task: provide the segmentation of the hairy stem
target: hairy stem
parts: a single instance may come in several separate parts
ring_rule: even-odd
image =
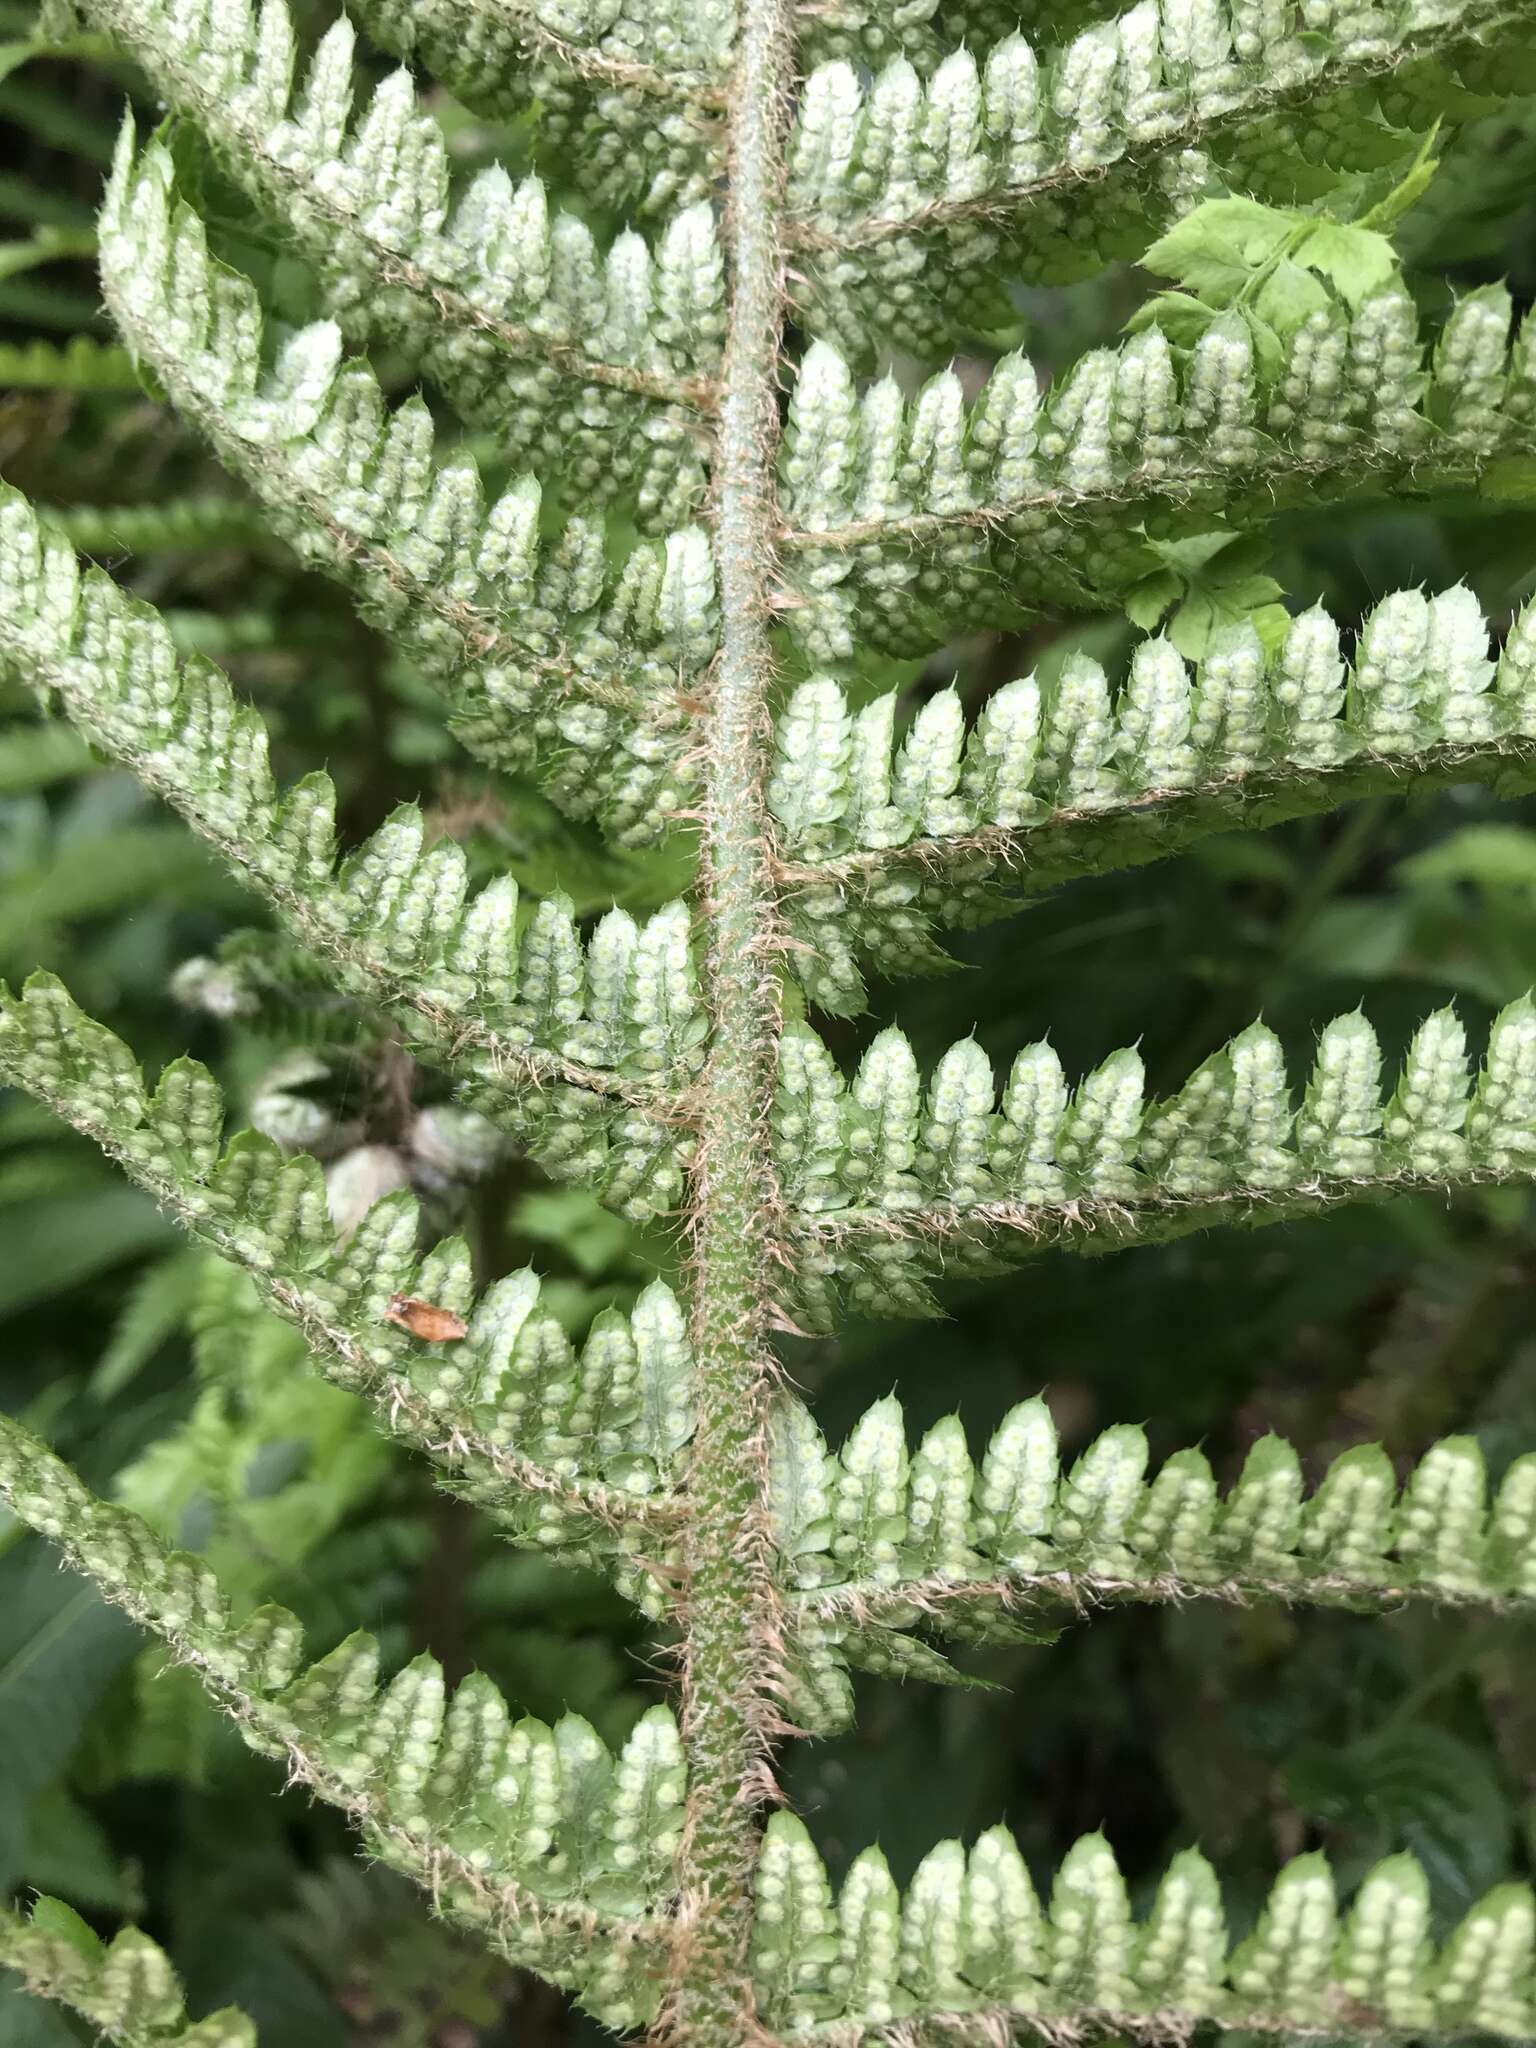
[[[712,1052],[699,1089],[699,1142],[690,1191],[693,1339],[701,1374],[700,1422],[691,1466],[685,1559],[682,1725],[690,1772],[690,1805],[678,1866],[684,1918],[662,2028],[669,2039],[720,2048],[754,2033],[746,1960],[759,1802],[768,1782],[767,1747],[778,1622],[764,1506],[766,1402],[773,1371],[767,1336],[777,1197],[767,1123],[779,1022],[776,973],[777,908],[763,797],[769,730],[777,381],[784,298],[781,190],[793,51],[786,0],[744,0],[729,115],[731,304],[717,445],[715,529],[722,621],[718,675],[707,728],[701,899],[708,928],[706,984],[713,1025]]]

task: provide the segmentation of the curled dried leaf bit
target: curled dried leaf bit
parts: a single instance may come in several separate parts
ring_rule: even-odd
[[[432,1343],[444,1343],[461,1339],[467,1334],[468,1325],[464,1318],[455,1312],[414,1297],[396,1294],[391,1297],[386,1314],[386,1320],[403,1328],[419,1339]]]

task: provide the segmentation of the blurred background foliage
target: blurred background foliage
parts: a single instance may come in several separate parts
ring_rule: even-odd
[[[1197,1837],[1233,1877],[1236,1922],[1281,1857],[1322,1844],[1349,1876],[1397,1844],[1420,1854],[1446,1919],[1498,1878],[1536,1872],[1536,1630],[1512,1621],[1190,1608],[1113,1614],[979,1664],[1005,1691],[944,1693],[868,1683],[854,1734],[788,1754],[788,1790],[837,1862],[878,1837],[902,1876],[936,1835],[1005,1818],[1045,1869],[1077,1833],[1105,1823],[1126,1869],[1149,1871]],[[42,1111],[0,1092],[0,1400],[180,1543],[207,1550],[234,1588],[294,1606],[318,1651],[365,1625],[397,1660],[429,1646],[455,1676],[477,1666],[541,1716],[569,1707],[621,1740],[666,1670],[619,1600],[595,1582],[501,1550],[305,1365],[299,1341]],[[300,571],[113,344],[94,285],[92,211],[124,94],[155,116],[141,83],[91,38],[37,28],[28,9],[0,4],[0,472],[46,506],[79,547],[168,612],[182,641],[219,659],[267,717],[280,770],[330,767],[353,835],[416,792],[483,873],[510,866],[526,890],[661,903],[687,874],[688,844],[622,861],[562,823],[540,798],[459,758],[420,678],[325,585]],[[1291,1434],[1314,1469],[1345,1444],[1376,1439],[1406,1463],[1446,1431],[1474,1431],[1495,1470],[1536,1441],[1536,1199],[1506,1191],[1036,1268],[951,1295],[943,1324],[850,1329],[835,1347],[792,1346],[788,1362],[832,1435],[894,1385],[916,1428],[958,1405],[975,1437],[1017,1399],[1046,1388],[1068,1450],[1113,1421],[1147,1422],[1158,1452],[1199,1441],[1227,1477],[1266,1428]],[[356,1862],[343,1830],[242,1749],[197,1691],[31,1539],[0,1519],[0,1884],[59,1893],[104,1929],[132,1915],[172,1951],[197,2011],[237,2001],[258,2019],[265,2048],[533,2048],[596,2038],[559,1998],[460,1945],[405,1886]],[[1360,993],[1391,1054],[1426,1010],[1454,998],[1473,1026],[1536,981],[1536,810],[1465,789],[1204,844],[1180,862],[1081,885],[965,942],[956,972],[899,993],[898,1021],[932,1053],[971,1027],[997,1058],[1048,1032],[1071,1073],[1136,1040],[1160,1089],[1260,1012],[1302,1058],[1312,1029]],[[0,975],[50,966],[153,1067],[190,1046],[264,1129],[325,1155],[342,1209],[409,1178],[475,1244],[484,1279],[536,1260],[574,1331],[678,1257],[666,1232],[649,1238],[482,1142],[367,1019],[294,973],[254,1012],[211,963],[252,911],[181,827],[13,687],[0,684]],[[1208,566],[1194,595],[1214,605],[1320,599],[1349,622],[1388,588],[1468,580],[1500,626],[1536,585],[1536,505],[1296,514],[1267,552]],[[1397,233],[1425,305],[1505,274],[1523,310],[1536,295],[1536,103],[1463,130]],[[1083,645],[1113,663],[1133,629],[1113,618],[964,643],[906,677],[913,700],[957,672],[974,694]],[[1148,288],[1130,269],[1067,292],[1019,292],[1020,325],[1046,374],[1116,330]],[[181,136],[226,254],[254,275],[278,320],[308,316],[311,284]],[[84,2036],[0,1981],[4,2048],[60,2048]],[[527,137],[439,102],[463,162],[525,160]]]

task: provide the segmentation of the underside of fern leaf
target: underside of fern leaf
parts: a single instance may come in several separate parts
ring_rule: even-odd
[[[1275,1434],[1224,1475],[1194,1446],[1149,1469],[1145,1431],[1113,1424],[1066,1464],[1044,1399],[1015,1404],[983,1447],[950,1415],[912,1444],[896,1397],[875,1403],[834,1451],[782,1377],[778,1338],[939,1307],[935,1287],[1059,1249],[1095,1253],[1370,1202],[1526,1186],[1536,1174],[1536,1009],[1518,999],[1474,1038],[1449,1008],[1423,1019],[1392,1068],[1361,1009],[1324,1026],[1307,1070],[1265,1020],[1208,1033],[1159,1095],[1131,1044],[1070,1080],[1050,1042],[951,1045],[927,1074],[893,1022],[846,1059],[832,1027],[890,982],[946,965],[941,939],[1087,879],[1370,798],[1471,784],[1505,797],[1536,787],[1536,608],[1488,617],[1467,587],[1386,590],[1358,625],[1271,584],[1193,633],[1180,598],[1226,549],[1249,562],[1279,512],[1500,496],[1536,461],[1536,325],[1496,283],[1432,304],[1388,234],[1431,177],[1430,141],[1535,82],[1529,0],[1143,0],[1135,7],[759,0],[358,0],[362,32],[407,68],[379,67],[345,16],[308,47],[285,0],[78,0],[174,120],[149,137],[123,122],[100,217],[101,286],[122,342],[47,372],[120,389],[135,364],[246,494],[162,506],[137,537],[252,521],[349,596],[485,775],[524,778],[613,850],[663,845],[692,883],[584,919],[571,896],[488,874],[415,802],[344,848],[327,773],[278,784],[264,720],[163,615],[75,553],[69,519],[0,493],[0,664],[224,860],[276,931],[184,974],[254,1012],[292,984],[326,991],[436,1078],[450,1110],[676,1247],[676,1262],[573,1340],[538,1274],[488,1271],[405,1190],[343,1216],[298,1123],[240,1132],[209,1069],[176,1059],[156,1079],[48,973],[0,994],[0,1074],[86,1137],[297,1332],[310,1359],[510,1544],[605,1576],[659,1633],[678,1683],[613,1749],[580,1716],[515,1720],[495,1686],[355,1636],[308,1663],[294,1616],[236,1595],[9,1417],[0,1419],[0,1494],[192,1672],[237,1728],[494,1953],[572,1992],[604,2025],[675,2048],[1188,2038],[1203,2026],[1299,2037],[1529,2039],[1536,2020],[1536,1904],[1504,1883],[1445,1925],[1411,1855],[1337,1873],[1312,1852],[1287,1862],[1244,1922],[1199,1846],[1182,1847],[1136,1906],[1106,1834],[1076,1841],[1044,1887],[1006,1828],[927,1852],[903,1893],[878,1846],[857,1853],[836,1893],[807,1826],[775,1804],[775,1744],[849,1726],[855,1674],[976,1686],[971,1651],[1034,1643],[1137,1602],[1475,1609],[1501,1629],[1536,1602],[1536,1448],[1489,1471],[1475,1437],[1444,1435],[1407,1467],[1366,1443],[1315,1473]],[[189,2019],[167,1957],[132,1929],[106,1944],[48,1900],[0,1919],[0,1959],[125,2048],[250,2048],[241,2014]],[[981,693],[891,669],[978,629],[1068,631],[1122,610],[1143,629],[1118,662],[1080,648]],[[1142,262],[1122,332],[1042,375],[1020,293],[1093,281],[1122,257]],[[211,166],[310,282],[297,327],[205,195]],[[459,175],[431,82],[516,132],[531,168]]]
[[[187,2018],[181,1988],[165,1953],[136,1930],[125,1929],[104,1945],[80,1916],[61,1901],[42,1896],[25,1916],[7,1910],[0,1914],[0,1962],[16,1972],[27,1989],[74,2009],[114,2048],[255,2048],[256,2033],[250,2020],[232,2008],[191,2023]]]

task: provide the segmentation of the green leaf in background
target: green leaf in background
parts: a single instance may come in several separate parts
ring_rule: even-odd
[[[105,1402],[119,1394],[132,1382],[166,1341],[185,1325],[202,1287],[207,1259],[194,1249],[178,1249],[145,1268],[126,1300],[107,1345],[95,1367],[88,1386],[92,1398]]]
[[[1319,220],[1300,231],[1291,253],[1291,261],[1327,280],[1348,306],[1359,307],[1394,278],[1397,266],[1395,251],[1386,236],[1364,226]]]
[[[61,260],[93,257],[96,250],[96,237],[93,231],[44,226],[39,228],[27,241],[0,244],[0,282],[48,263]]]
[[[62,1785],[55,1784],[33,1801],[22,1873],[25,1884],[42,1892],[63,1894],[87,1910],[129,1915],[137,1903],[105,1832],[88,1807]]]
[[[1230,627],[1251,622],[1266,645],[1279,643],[1289,624],[1289,614],[1279,601],[1283,587],[1260,567],[1270,552],[1263,539],[1217,530],[1168,539],[1148,537],[1147,545],[1165,566],[1132,586],[1125,600],[1125,612],[1134,624],[1150,632],[1167,613],[1164,632],[1185,659],[1202,659],[1214,635]]]
[[[21,725],[0,730],[0,798],[47,787],[62,780],[88,772],[93,762],[89,746],[68,726],[60,722],[47,722],[32,726]]]
[[[1249,342],[1267,378],[1281,375],[1291,339],[1311,319],[1357,308],[1397,276],[1398,262],[1390,240],[1372,228],[1333,217],[1265,205],[1251,198],[1232,197],[1204,201],[1150,247],[1143,260],[1146,269],[1177,279],[1183,291],[1155,293],[1137,311],[1127,325],[1133,333],[1156,323],[1176,346],[1188,349],[1211,327],[1230,328]],[[1199,641],[1201,628],[1192,624],[1188,635],[1192,646]]]
[[[1536,901],[1536,835],[1519,827],[1492,822],[1459,830],[1440,839],[1435,845],[1400,862],[1395,873],[1412,887],[1440,884],[1471,883],[1486,887],[1518,890]]]
[[[50,1200],[31,1200],[8,1205],[3,1212],[7,1257],[0,1271],[0,1316],[66,1295],[69,1291],[130,1259],[169,1243],[175,1231],[147,1197],[127,1186],[99,1185],[94,1191],[73,1193]]]
[[[0,2039],[7,2048],[80,2048],[89,2039],[83,2024],[69,2020],[60,2009],[26,1992],[8,1970],[0,1970]]]
[[[203,1254],[191,1275],[177,1269],[138,1334],[140,1344],[167,1322],[171,1302],[180,1302],[180,1318],[192,1332],[199,1391],[186,1422],[161,1436],[116,1475],[115,1495],[170,1541],[205,1551],[227,1589],[254,1604],[279,1571],[300,1566],[330,1534],[382,1484],[391,1466],[390,1452],[358,1398],[315,1374],[302,1335],[261,1306],[246,1275]]]
[[[595,1279],[614,1272],[635,1258],[638,1234],[634,1225],[615,1215],[586,1190],[561,1188],[524,1195],[517,1205],[513,1220],[520,1233],[537,1243],[559,1247],[584,1276]]]
[[[40,36],[23,40],[10,40],[0,44],[0,80],[6,79],[23,66],[37,60],[76,59],[82,61],[108,59],[113,55],[111,40],[105,36],[83,33],[56,38]]]
[[[0,1556],[0,1751],[6,1766],[0,1781],[0,1883],[12,1888],[23,1876],[34,1804],[51,1787],[113,1675],[133,1656],[139,1642],[133,1624],[75,1576],[62,1571],[42,1546],[28,1543]]]
[[[105,1946],[77,1911],[64,1901],[54,1897],[42,1897],[35,1901],[31,1915],[34,1924],[51,1936],[65,1941],[83,1958],[89,1961],[99,1961]]]
[[[1284,1774],[1287,1793],[1304,1815],[1342,1829],[1342,1840],[1330,1845],[1344,1872],[1356,1875],[1396,1847],[1410,1850],[1426,1869],[1436,1910],[1446,1919],[1454,1918],[1506,1874],[1512,1831],[1512,1810],[1487,1755],[1458,1736],[1433,1725],[1404,1722],[1340,1748],[1310,1745],[1293,1755]]]
[[[87,834],[54,843],[35,865],[18,865],[4,876],[4,893],[0,900],[0,961],[9,973],[32,965],[41,936],[62,923],[103,916],[168,898],[186,904],[237,905],[243,897],[190,834],[176,824],[156,822]]]
[[[1273,261],[1294,237],[1298,216],[1245,197],[1207,200],[1195,208],[1147,249],[1141,259],[1142,267],[1157,275],[1171,277],[1209,305],[1228,305],[1266,263]]]
[[[39,338],[19,345],[0,344],[0,386],[14,390],[37,390],[126,395],[141,395],[145,386],[130,352],[118,345],[98,341],[86,333],[77,333],[61,344]]]
[[[1299,260],[1299,246],[1296,253],[1278,258],[1254,281],[1250,303],[1245,309],[1251,332],[1272,355],[1284,340],[1297,332],[1313,315],[1327,315],[1331,299],[1319,275]]]
[[[1391,227],[1422,198],[1433,182],[1440,167],[1440,159],[1435,153],[1443,122],[1438,117],[1423,138],[1410,166],[1383,194],[1358,215],[1355,225],[1362,229],[1385,230]]]

